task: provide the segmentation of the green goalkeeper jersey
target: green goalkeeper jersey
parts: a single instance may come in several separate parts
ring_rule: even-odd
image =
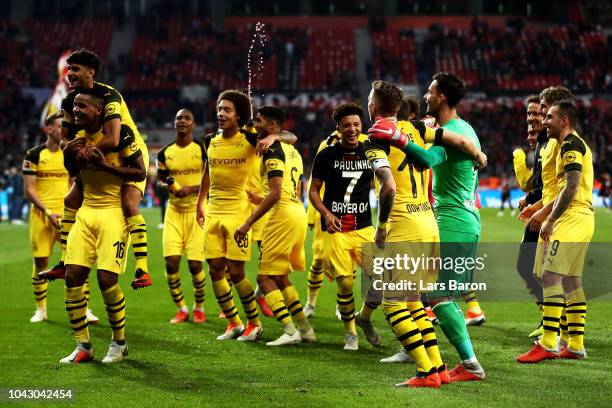
[[[453,147],[445,146],[447,159],[442,163],[433,168],[433,193],[435,200],[434,209],[439,229],[444,230],[480,234],[480,217],[479,212],[475,205],[476,191],[478,184],[478,171],[474,167],[473,159],[467,154]],[[480,149],[480,144],[477,136],[470,124],[461,119],[452,119],[442,127],[467,137]]]

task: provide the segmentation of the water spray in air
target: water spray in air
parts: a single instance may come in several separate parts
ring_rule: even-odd
[[[248,94],[251,99],[253,98],[252,90],[255,80],[261,81],[263,77],[264,63],[263,59],[264,57],[264,48],[267,43],[267,35],[265,31],[265,23],[257,22],[255,26],[255,29],[248,52],[247,62],[248,74]]]

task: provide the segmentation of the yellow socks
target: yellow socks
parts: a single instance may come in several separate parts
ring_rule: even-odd
[[[308,273],[308,304],[315,306],[322,284],[324,278],[323,265],[323,260],[317,259],[313,259],[311,266]]]
[[[80,343],[89,343],[88,321],[86,317],[87,303],[82,285],[75,287],[65,287],[65,301],[66,309],[76,341]]]
[[[205,271],[201,270],[196,274],[192,274],[192,283],[194,288],[195,308],[199,310],[203,309],[203,305],[205,297]]]
[[[122,291],[119,285],[115,283],[115,285],[103,291],[102,294],[106,307],[106,309],[112,331],[112,339],[116,341],[120,344],[125,341],[125,322],[126,318],[125,305],[125,299]]]
[[[178,308],[182,310],[186,310],[186,303],[181,289],[180,276],[178,272],[174,274],[171,274],[167,272],[165,273],[169,290],[174,302]]]
[[[337,287],[337,302],[344,326],[346,334],[357,334],[355,324],[355,307],[353,295],[353,285],[354,281],[352,276],[341,276],[336,279]]]
[[[241,281],[234,284],[236,289],[238,293],[246,315],[249,322],[254,325],[261,326],[261,322],[258,317],[257,303],[253,287],[248,279],[246,277]]]
[[[543,334],[539,344],[546,349],[551,350],[556,349],[556,342],[559,331],[560,318],[565,302],[563,290],[561,283],[548,287],[543,287]]]
[[[136,268],[148,273],[148,265],[147,228],[143,215],[139,214],[134,216],[126,218],[128,225],[132,246],[136,261]]]
[[[406,302],[400,301],[383,301],[383,308],[386,318],[392,329],[397,339],[415,362],[418,372],[423,373],[429,373],[434,367],[423,344],[421,333],[417,325],[412,319],[409,311],[406,306]]]
[[[281,325],[287,334],[292,335],[296,332],[295,326],[292,321],[290,312],[287,309],[283,295],[280,290],[277,289],[265,294],[265,298],[266,302],[269,306],[273,312],[275,317]]]
[[[39,310],[46,309],[46,304],[47,292],[48,284],[46,279],[39,278],[37,274],[47,268],[37,268],[35,264],[33,264],[32,281],[34,296],[37,307]]]
[[[409,310],[412,318],[421,333],[423,344],[432,364],[437,368],[441,367],[443,363],[441,358],[433,325],[428,318],[423,306],[422,302],[407,302],[407,307]]]
[[[568,346],[570,350],[576,351],[580,351],[584,350],[584,336],[587,308],[586,298],[582,287],[567,294],[566,300],[567,308],[566,308],[568,328],[569,338]]]
[[[242,324],[242,322],[238,314],[238,310],[236,309],[231,291],[231,288],[226,279],[222,278],[222,279],[216,281],[212,281],[213,292],[214,292],[217,299],[218,304],[223,311],[227,320],[231,323]]]
[[[75,222],[76,218],[77,209],[71,209],[67,207],[64,207],[63,217],[60,224],[61,229],[60,236],[60,241],[61,253],[60,262],[63,263],[65,259],[67,242],[68,236],[71,229]]]

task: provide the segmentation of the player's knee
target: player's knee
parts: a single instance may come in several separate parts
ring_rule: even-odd
[[[178,256],[169,256],[165,258],[165,262],[166,272],[170,273],[171,274],[177,273],[179,270],[180,262],[181,258]]]
[[[66,265],[66,287],[75,287],[82,286],[85,282],[89,273],[89,269],[81,266],[75,265]]]
[[[207,259],[209,273],[211,277],[211,280],[216,281],[225,278],[225,262],[218,261],[214,259],[209,259],[208,261]]]
[[[256,280],[257,284],[260,288],[265,289],[268,285],[271,280],[270,280],[269,276],[265,275],[259,275],[258,273]]]
[[[287,275],[274,275],[276,276],[271,276],[271,278],[276,284],[279,288],[279,289],[283,289],[289,286],[291,286],[291,282],[289,280]]]
[[[98,280],[99,287],[102,291],[110,288],[118,283],[118,274],[107,271],[102,270],[98,270],[97,276]]]
[[[244,267],[244,262],[232,261],[227,260],[227,264],[230,276],[233,282],[239,282],[243,280],[245,276]]]
[[[339,289],[346,291],[352,290],[353,286],[353,277],[351,276],[340,276],[336,278],[336,282]]]
[[[35,267],[39,269],[46,268],[48,264],[48,258],[34,258],[34,261]]]
[[[202,270],[202,262],[200,261],[192,260],[188,260],[188,266],[191,274],[194,275],[200,273]]]
[[[125,217],[131,217],[140,214],[140,203],[142,199],[142,195],[139,189],[133,186],[129,185],[124,185],[121,191],[121,195],[122,207]]]

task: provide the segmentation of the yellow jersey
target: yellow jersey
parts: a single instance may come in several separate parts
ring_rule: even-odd
[[[22,170],[24,175],[32,175],[36,177],[35,189],[42,202],[46,207],[55,208],[61,208],[64,204],[64,198],[68,191],[69,185],[69,175],[64,165],[63,151],[59,148],[54,152],[50,151],[44,143],[27,151],[23,162],[23,166]]]
[[[80,178],[83,189],[83,206],[93,208],[121,208],[121,189],[123,182],[122,178],[101,170],[90,164],[80,172]],[[115,150],[105,155],[105,159],[107,163],[117,167],[121,166],[126,161],[131,161],[139,157],[142,153],[136,142],[134,135],[130,127],[122,124],[120,134],[120,140],[119,144]],[[78,131],[75,138],[86,138],[86,145],[96,145],[104,137],[102,127],[97,132],[90,134],[83,130]]]
[[[203,142],[194,138],[193,141],[186,146],[182,147],[173,142],[165,146],[158,152],[157,159],[157,168],[158,174],[173,177],[178,184],[183,187],[199,185],[201,180],[206,158]],[[193,194],[180,198],[170,192],[169,205],[179,212],[188,212],[196,210],[197,194]]]
[[[578,190],[566,211],[575,211],[591,215],[593,214],[592,201],[592,196],[594,177],[592,154],[590,148],[580,136],[576,133],[572,133],[565,138],[561,144],[557,158],[557,180],[558,194],[566,187],[565,172],[575,170],[581,171],[580,183]]]
[[[379,141],[373,142],[366,142],[366,155],[372,163],[380,161],[389,165],[396,184],[396,193],[393,208],[390,214],[390,220],[400,214],[425,212],[432,211],[428,195],[428,189],[430,173],[427,169],[422,169],[416,166],[408,160],[405,153],[399,149]],[[426,143],[434,143],[436,130],[427,126],[421,121],[398,121],[398,128],[414,143],[423,148]]]
[[[207,214],[216,216],[225,215],[242,215],[250,213],[250,202],[246,193],[247,185],[255,170],[257,158],[255,152],[257,138],[256,134],[242,129],[230,137],[223,137],[221,133],[208,137],[205,143],[205,150],[210,180],[210,186],[208,196]]]
[[[294,146],[276,141],[270,147],[264,155],[262,159],[263,163],[261,167],[261,177],[265,195],[269,193],[269,178],[276,177],[282,177],[281,197],[277,203],[273,207],[272,212],[281,207],[293,206],[298,203],[303,209],[303,206],[298,188],[303,174],[303,164],[301,156]]]
[[[541,151],[541,159],[542,169],[541,173],[542,185],[542,202],[544,206],[553,201],[556,197],[558,193],[557,178],[557,157],[559,154],[559,145],[555,139],[550,138],[545,147]]]
[[[533,183],[533,169],[528,168],[526,162],[526,154],[522,148],[518,148],[513,151],[513,165],[515,176],[520,188],[524,191],[528,191],[532,189]]]
[[[112,119],[119,118],[122,125],[126,125],[131,129],[137,143],[144,144],[144,143],[132,118],[125,102],[122,96],[117,90],[110,86],[99,82],[94,82],[93,89],[95,93],[101,97],[104,101],[102,121],[105,122]],[[74,113],[73,115],[74,100],[79,90],[71,90],[62,101],[61,107],[64,114],[63,117],[62,126],[68,128],[70,133],[69,139],[72,139],[74,135],[81,130],[74,122]]]

